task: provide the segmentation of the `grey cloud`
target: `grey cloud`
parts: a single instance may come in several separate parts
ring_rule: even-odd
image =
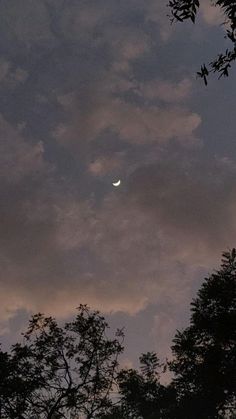
[[[6,77],[9,71],[10,65],[10,63],[2,58],[1,57],[0,64],[0,82],[2,82]]]
[[[179,161],[168,157],[166,161],[159,161],[153,165],[138,169],[130,179],[130,193],[136,203],[151,213],[156,221],[161,224],[167,235],[178,238],[182,244],[181,248],[186,247],[186,257],[192,253],[191,263],[199,261],[201,257],[207,259],[212,253],[216,254],[222,249],[233,245],[235,238],[234,217],[233,213],[235,206],[235,166],[229,164],[223,160],[217,158],[210,162],[196,159],[187,160],[181,157]]]
[[[39,142],[33,145],[25,141],[20,132],[15,129],[0,115],[0,175],[6,182],[13,183],[21,181],[24,177],[32,175],[33,173],[38,174],[46,171],[47,164],[45,164],[43,155],[44,151],[43,143]]]
[[[199,115],[180,107],[173,107],[161,108],[157,106],[138,105],[129,103],[123,100],[106,97],[102,98],[92,99],[85,111],[82,107],[80,112],[76,106],[75,116],[70,124],[59,124],[54,132],[55,138],[61,143],[65,145],[75,144],[81,141],[91,141],[108,130],[118,135],[123,140],[133,143],[165,143],[174,138],[181,143],[191,143],[197,141],[194,132],[201,123],[201,119]]]
[[[17,2],[14,0],[2,0],[0,6],[0,34],[8,41],[10,41],[22,43],[29,47],[36,42],[48,42],[53,39],[53,35],[50,29],[50,17],[43,1],[34,0],[30,1],[24,0],[20,0]]]
[[[179,292],[189,292],[186,278],[182,271],[181,265],[186,264],[186,258],[180,254],[186,252],[184,245],[178,249],[179,235],[172,236],[166,227],[172,222],[171,217],[167,221],[162,215],[150,217],[149,211],[144,211],[130,194],[110,195],[98,209],[92,202],[81,202],[67,194],[63,200],[58,197],[51,198],[47,195],[44,207],[42,192],[38,199],[31,199],[27,212],[25,205],[23,213],[19,213],[19,206],[13,207],[13,218],[9,211],[7,215],[11,226],[10,236],[8,231],[9,243],[5,242],[5,253],[11,262],[11,286],[15,286],[15,293],[21,292],[27,301],[27,307],[34,309],[41,305],[47,310],[52,310],[51,293],[54,294],[54,310],[68,315],[69,305],[73,309],[76,299],[83,299],[105,309],[123,310],[130,312],[140,310],[147,302],[158,300],[175,289],[175,301]],[[19,234],[24,241],[23,245],[25,252],[20,251],[20,258],[16,258],[16,250],[20,243],[17,239],[15,249],[12,245]],[[147,186],[142,190],[143,184],[139,181],[138,186],[141,193],[147,190]],[[15,211],[19,214],[16,223],[12,222]],[[163,205],[162,212],[165,206],[175,203],[167,201]],[[89,263],[84,265],[86,256],[89,256]],[[32,289],[27,288],[30,282]],[[144,203],[148,206],[146,198]],[[30,245],[33,252],[28,249]],[[193,242],[192,252],[195,247]],[[61,307],[62,301],[65,307]],[[18,229],[22,226],[22,231]]]
[[[87,2],[76,0],[1,0],[0,5],[0,46],[1,50],[0,77],[2,96],[0,126],[0,191],[1,195],[0,258],[0,315],[4,321],[22,309],[29,311],[40,310],[66,318],[80,302],[85,302],[106,312],[122,312],[134,315],[152,303],[163,313],[154,319],[165,339],[164,324],[174,327],[171,317],[190,295],[200,269],[211,268],[223,248],[231,245],[235,232],[234,214],[235,168],[228,160],[213,162],[210,166],[201,163],[205,148],[195,164],[192,157],[199,140],[196,133],[202,118],[191,106],[191,82],[182,73],[183,63],[177,63],[172,73],[168,67],[163,79],[159,73],[164,55],[160,47],[170,34],[164,1],[142,0],[118,1],[94,0]],[[110,180],[115,173],[122,176],[122,187],[113,190]],[[177,147],[179,161],[166,157]],[[168,310],[162,307],[163,300],[169,306]],[[160,31],[162,39],[157,38]]]
[[[210,165],[202,164],[199,172],[199,163],[182,154],[182,161],[164,156],[155,163],[136,170],[131,176],[127,186],[111,193],[99,204],[90,199],[81,200],[74,189],[70,193],[62,188],[59,194],[49,188],[49,179],[46,186],[39,186],[24,198],[21,189],[20,199],[7,201],[4,224],[6,229],[1,233],[2,291],[3,307],[9,306],[8,316],[13,314],[14,310],[24,308],[35,311],[39,309],[62,316],[68,316],[79,302],[86,302],[105,311],[123,311],[129,313],[139,312],[149,303],[161,304],[164,300],[168,301],[169,313],[173,312],[189,298],[194,281],[199,280],[198,273],[213,266],[224,247],[230,246],[235,236],[234,220],[235,202],[235,167],[227,160],[217,160]],[[169,314],[163,312],[161,318],[156,317],[157,324],[170,321]],[[14,288],[14,298],[11,302],[10,295]]]
[[[144,83],[140,86],[138,91],[141,96],[150,100],[161,100],[168,103],[182,102],[190,97],[192,84],[189,79],[186,78],[177,83],[169,82],[170,81],[156,79],[149,82]]]
[[[28,75],[27,71],[22,68],[18,67],[14,68],[9,61],[8,61],[1,57],[0,62],[0,83],[7,85],[7,87],[14,87],[19,83],[24,83],[27,79]]]
[[[71,7],[58,3],[54,22],[50,20],[50,7],[55,11],[56,2],[39,2],[26,5],[27,23],[16,1],[12,9],[3,1],[6,20],[12,28],[14,18],[17,26],[10,32],[2,27],[8,42],[27,46],[32,62],[24,67],[29,75],[26,81],[28,97],[22,99],[25,124],[20,132],[1,119],[2,139],[7,139],[7,143],[2,143],[2,197],[4,204],[1,215],[3,221],[0,239],[2,266],[1,274],[3,302],[6,316],[21,308],[51,311],[62,316],[68,315],[80,301],[87,302],[106,311],[113,310],[134,313],[142,309],[150,301],[162,298],[170,289],[177,290],[183,286],[175,280],[176,271],[183,273],[177,256],[173,256],[172,265],[167,268],[165,254],[169,241],[160,225],[153,230],[153,218],[127,196],[125,190],[117,195],[103,188],[105,196],[94,202],[89,195],[92,191],[91,187],[82,199],[79,193],[82,181],[69,173],[67,178],[51,166],[58,163],[53,157],[55,152],[63,154],[63,145],[80,163],[83,159],[89,161],[84,179],[86,189],[89,170],[102,173],[115,170],[117,164],[129,173],[129,160],[126,155],[127,145],[165,144],[174,139],[182,143],[195,141],[194,131],[200,124],[200,116],[183,107],[166,105],[165,109],[158,106],[146,104],[146,98],[133,99],[125,96],[134,93],[139,82],[134,75],[134,68],[137,62],[150,53],[153,41],[145,31],[145,23],[142,19],[139,29],[127,23],[132,7],[124,2],[119,16],[127,18],[122,21],[122,32],[115,13],[116,7],[114,1],[107,9],[98,7],[97,1],[83,6],[81,15],[78,2],[70,3]],[[124,143],[116,156],[105,149],[94,154],[97,166],[91,163],[88,150],[93,150],[98,139],[105,136],[117,138],[117,142]],[[103,26],[109,14],[109,22],[104,30]],[[58,36],[60,47],[55,40],[55,32]],[[11,183],[11,188],[6,188],[5,183]],[[46,163],[49,156],[53,164]],[[14,290],[14,298],[11,303],[11,294]],[[44,123],[49,120],[43,132]],[[25,140],[23,133],[29,134]],[[34,127],[33,133],[28,126]]]

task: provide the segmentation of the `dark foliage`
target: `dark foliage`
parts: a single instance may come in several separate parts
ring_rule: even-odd
[[[111,409],[109,415],[103,418],[110,419],[205,419],[236,418],[236,252],[234,248],[232,252],[224,253],[221,269],[205,280],[191,306],[192,315],[190,321],[190,326],[181,332],[177,331],[173,343],[173,360],[167,364],[174,375],[172,382],[167,386],[160,385],[159,374],[161,366],[155,354],[151,353],[142,356],[140,371],[130,369],[121,371],[118,377],[120,400],[119,406]]]
[[[174,360],[170,365],[175,375],[174,384],[178,394],[180,412],[181,410],[188,418],[215,418],[220,417],[220,411],[225,418],[227,408],[236,413],[234,404],[236,393],[236,252],[234,248],[232,252],[224,253],[221,269],[205,280],[200,289],[196,298],[192,303],[192,314],[189,327],[182,332],[177,332],[174,341],[173,349]]]
[[[117,331],[115,339],[110,339],[106,336],[107,324],[102,316],[97,312],[92,312],[85,306],[80,306],[75,320],[60,328],[55,319],[38,314],[31,319],[28,330],[24,335],[24,342],[13,346],[10,353],[0,352],[0,419],[149,419],[236,419],[236,249],[231,251],[224,253],[221,268],[205,279],[191,305],[190,325],[182,331],[177,331],[173,341],[173,359],[165,364],[160,363],[156,354],[149,352],[141,356],[139,369],[118,369],[118,357],[122,350],[123,331]],[[160,376],[167,367],[172,372],[173,378],[169,385],[160,384]]]
[[[119,392],[120,400],[119,405],[112,408],[109,414],[105,415],[102,419],[149,419],[172,418],[172,411],[175,404],[175,389],[171,385],[166,387],[160,384],[160,374],[163,369],[159,362],[156,354],[152,352],[148,352],[140,357],[140,370],[138,371],[134,369],[125,369],[121,371],[118,377]]]
[[[225,53],[219,53],[217,57],[207,66],[203,65],[197,75],[202,78],[207,85],[207,78],[210,72],[218,73],[219,77],[228,76],[231,65],[236,59],[236,0],[216,0],[212,2],[212,6],[218,7],[222,10],[224,18],[222,23],[225,24],[225,37],[231,42],[232,46],[230,49],[226,49]],[[171,20],[182,22],[186,20],[191,20],[194,24],[195,22],[199,7],[201,7],[201,1],[197,0],[170,0],[168,4],[171,11]]]
[[[81,417],[89,419],[94,417],[98,412],[103,413],[111,404],[110,393],[116,377],[118,364],[117,359],[123,349],[121,343],[124,334],[118,330],[115,339],[110,339],[106,337],[107,324],[102,316],[96,312],[92,312],[85,306],[80,306],[75,320],[67,324],[63,327],[59,327],[55,319],[38,314],[31,319],[28,330],[24,335],[24,343],[14,345],[10,354],[0,352],[0,418],[15,419],[39,419],[76,418]]]

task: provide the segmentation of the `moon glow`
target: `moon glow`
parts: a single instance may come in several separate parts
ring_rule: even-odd
[[[117,182],[113,182],[112,184],[114,187],[118,187],[121,183],[121,182],[120,178]]]

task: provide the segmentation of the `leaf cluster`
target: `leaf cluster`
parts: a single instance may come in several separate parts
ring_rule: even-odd
[[[212,2],[212,6],[220,8],[224,17],[222,24],[225,26],[225,38],[229,40],[232,45],[231,49],[226,49],[225,53],[219,53],[217,57],[206,66],[204,63],[197,75],[202,78],[205,84],[207,84],[208,76],[211,72],[218,74],[220,79],[223,76],[228,77],[230,68],[236,57],[236,0],[216,0]],[[201,3],[199,0],[170,0],[168,4],[170,11],[171,22],[191,20],[195,24],[197,14]]]

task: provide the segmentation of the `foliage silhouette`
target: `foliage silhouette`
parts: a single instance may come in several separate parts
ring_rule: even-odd
[[[231,43],[232,47],[223,53],[219,53],[215,60],[210,62],[208,66],[202,64],[200,71],[196,74],[203,79],[205,84],[207,84],[208,76],[210,72],[218,73],[219,77],[228,76],[231,65],[236,59],[236,2],[233,0],[215,0],[211,2],[213,7],[219,7],[223,13],[222,22],[225,26],[225,36]],[[200,5],[201,7],[201,1],[197,0],[169,0],[168,6],[169,6],[171,13],[171,22],[177,21],[182,22],[186,20],[191,20],[194,24]]]
[[[121,371],[118,378],[119,385],[122,403],[122,409],[129,413],[128,418],[134,418],[157,419],[162,417],[167,407],[167,391],[169,394],[169,389],[160,384],[160,379],[161,365],[155,353],[148,352],[140,357],[140,372],[130,369]]]
[[[14,345],[9,353],[0,351],[0,419],[7,419],[154,419],[205,419],[236,418],[236,249],[224,253],[220,269],[205,279],[191,305],[190,325],[182,331],[177,331],[172,345],[173,359],[162,364],[155,353],[149,352],[140,356],[140,369],[118,369],[118,357],[122,352],[123,332],[118,330],[114,339],[110,339],[106,336],[107,324],[99,312],[90,311],[87,306],[80,306],[75,320],[60,328],[55,319],[38,314],[32,317],[23,343]],[[167,367],[174,376],[168,385],[161,384],[160,378],[162,373]]]
[[[63,328],[59,326],[55,319],[38,314],[32,317],[27,331],[24,335],[24,343],[14,345],[10,354],[0,352],[0,374],[1,378],[0,391],[0,418],[19,419],[39,419],[76,418],[81,417],[89,419],[94,417],[96,412],[103,412],[111,403],[110,394],[117,372],[118,363],[117,359],[122,350],[123,332],[118,330],[115,339],[107,339],[106,332],[108,326],[104,319],[98,312],[89,310],[87,306],[80,305],[75,321],[66,324]]]
[[[173,341],[173,360],[168,363],[169,369],[175,374],[169,385],[165,386],[161,385],[159,379],[160,364],[155,354],[149,353],[141,357],[141,366],[140,371],[130,369],[121,371],[118,377],[120,400],[120,404],[111,410],[105,419],[123,419],[127,418],[138,419],[197,419],[236,418],[236,252],[234,248],[231,252],[224,253],[221,268],[204,281],[191,305],[192,314],[189,327],[182,331],[177,331]]]
[[[170,368],[175,373],[174,383],[178,396],[180,411],[184,412],[185,416],[191,418],[215,418],[226,415],[226,410],[236,413],[235,399],[236,395],[236,252],[234,248],[232,251],[223,254],[221,269],[213,274],[203,282],[196,299],[192,302],[190,326],[182,332],[177,332],[174,340],[173,351],[174,359],[170,364]]]

